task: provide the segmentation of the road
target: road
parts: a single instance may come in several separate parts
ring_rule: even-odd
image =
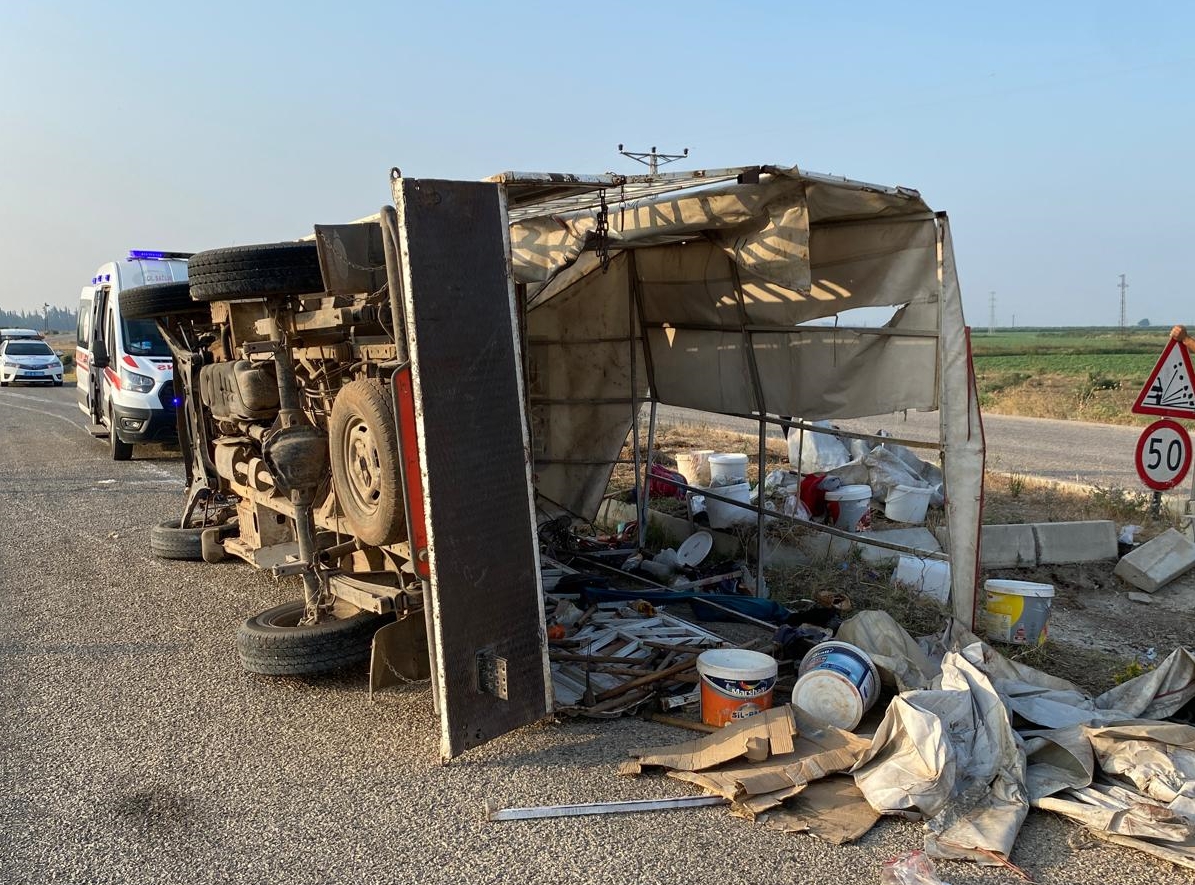
[[[1107,488],[1118,487],[1130,490],[1146,490],[1136,473],[1133,462],[1135,447],[1142,429],[1075,421],[1067,421],[984,414],[983,419],[987,456],[987,468],[991,470]],[[908,412],[867,419],[854,419],[835,422],[844,429],[856,432],[873,433],[882,429],[902,438],[936,442],[938,435],[938,412]],[[658,420],[703,423],[754,433],[757,426],[753,421],[721,417],[670,407],[660,407]]]
[[[275,582],[246,566],[154,560],[146,550],[149,527],[176,514],[181,502],[181,464],[170,453],[138,451],[132,462],[112,463],[103,444],[88,438],[70,390],[0,390],[0,728],[0,883],[48,883],[427,883],[833,883],[877,881],[882,860],[922,844],[919,825],[886,819],[857,845],[835,847],[733,818],[719,807],[645,815],[485,824],[480,818],[484,799],[510,806],[688,795],[692,789],[663,777],[619,778],[614,769],[630,747],[674,742],[692,735],[643,720],[571,720],[523,729],[442,767],[437,761],[437,728],[427,687],[414,684],[369,703],[365,673],[307,680],[252,677],[238,670],[233,633],[245,615],[299,595],[295,581]],[[1032,813],[1011,858],[1042,883],[1174,882],[1182,873],[1124,849],[1092,843],[1055,816]],[[956,862],[940,864],[941,876],[957,884],[1011,882],[1010,873]]]

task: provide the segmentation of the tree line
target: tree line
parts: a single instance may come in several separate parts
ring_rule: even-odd
[[[75,329],[77,312],[72,309],[51,306],[47,309],[22,311],[0,310],[0,327],[32,328],[40,331],[63,332]]]

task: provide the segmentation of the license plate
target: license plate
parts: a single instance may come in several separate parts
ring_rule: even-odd
[[[28,376],[39,377],[44,376],[46,373],[42,371],[26,371],[22,373]]]

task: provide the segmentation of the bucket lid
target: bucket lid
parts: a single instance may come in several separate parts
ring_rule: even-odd
[[[830,670],[816,669],[800,677],[795,685],[791,703],[816,720],[849,731],[858,726],[864,713],[862,697],[853,683],[841,674]]]
[[[913,486],[901,484],[897,484],[889,494],[889,497],[896,493],[916,495],[923,495],[928,498],[932,493],[932,488],[927,486],[923,487]]]
[[[825,492],[825,496],[827,500],[860,500],[866,498],[870,498],[872,494],[872,490],[870,485],[862,484],[843,485],[837,489]]]
[[[676,556],[678,561],[685,566],[695,566],[701,563],[708,556],[713,546],[713,536],[708,532],[700,531],[693,534],[682,543],[677,550]]]
[[[727,463],[746,463],[748,459],[747,454],[737,453],[720,453],[710,455],[708,460],[712,463],[716,463],[720,464]]]
[[[696,666],[699,673],[717,678],[738,679],[748,680],[775,677],[778,671],[778,665],[776,659],[764,653],[742,649],[713,649],[702,652],[698,657]]]
[[[984,587],[986,591],[1026,597],[1048,598],[1055,596],[1055,586],[1047,584],[1005,579],[990,579],[985,581]]]

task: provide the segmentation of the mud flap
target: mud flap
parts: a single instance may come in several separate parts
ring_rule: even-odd
[[[426,630],[422,611],[413,611],[401,616],[394,622],[384,625],[375,632],[372,643],[370,667],[370,698],[376,692],[386,688],[429,679],[431,674]]]
[[[507,263],[507,221],[503,195],[495,184],[394,178],[402,280],[392,281],[391,292],[401,294],[409,356],[411,417],[418,455],[420,490],[412,488],[414,477],[407,474],[408,496],[421,493],[426,533],[415,553],[427,575],[431,654],[441,726],[441,756],[446,759],[547,715],[552,707],[544,621],[517,311]]]

